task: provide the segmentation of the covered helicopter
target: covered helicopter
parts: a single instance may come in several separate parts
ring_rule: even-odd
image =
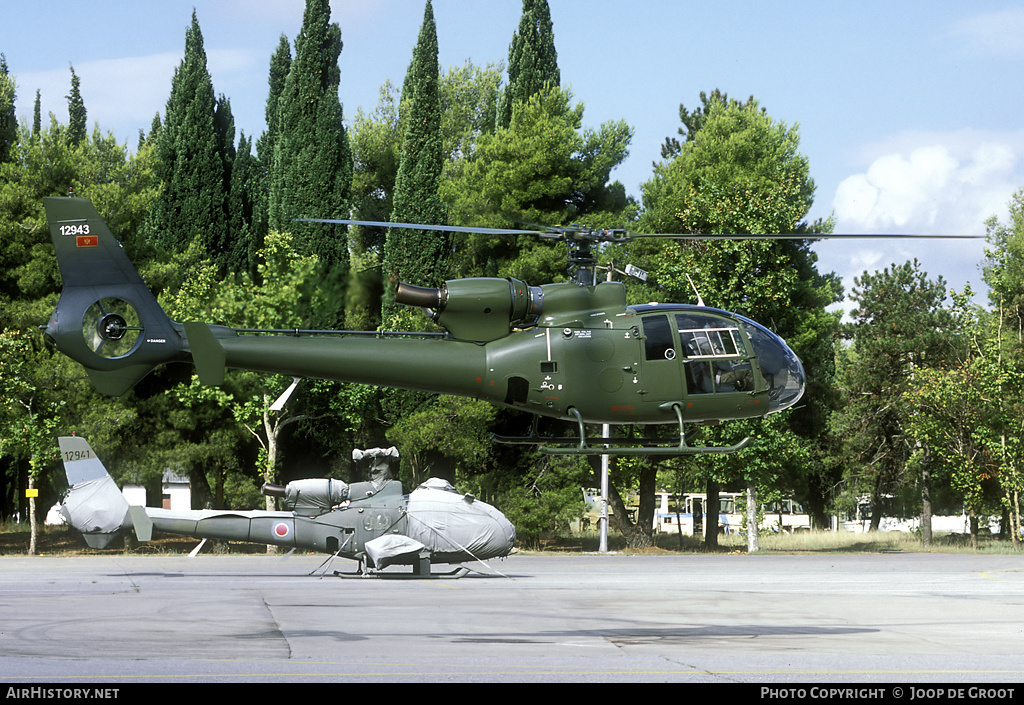
[[[310,550],[359,561],[357,572],[337,575],[370,575],[392,565],[412,565],[414,576],[430,577],[432,564],[458,564],[507,556],[515,544],[515,528],[500,511],[470,495],[459,494],[447,481],[433,478],[405,496],[400,482],[389,478],[388,466],[398,455],[396,448],[353,451],[356,463],[370,466],[372,480],[349,484],[333,479],[294,480],[283,486],[264,485],[263,494],[279,498],[284,511],[174,510],[130,505],[87,441],[83,437],[71,436],[58,439],[69,487],[59,510],[69,524],[82,533],[89,547],[103,549],[124,532],[133,528],[140,542],[151,540],[153,530],[205,539],[234,540]],[[462,566],[448,575],[467,572]]]
[[[566,241],[572,282],[533,286],[512,278],[471,278],[446,281],[439,289],[400,284],[394,300],[421,308],[447,332],[442,334],[240,329],[200,322],[171,322],[91,203],[78,197],[49,197],[44,202],[64,289],[44,334],[59,350],[83,365],[97,390],[115,396],[126,392],[158,365],[178,362],[193,363],[202,384],[221,384],[228,368],[377,385],[476,398],[534,415],[531,433],[520,437],[495,437],[500,442],[536,444],[547,453],[602,455],[676,455],[731,452],[746,446],[749,438],[727,447],[694,447],[688,441],[697,427],[726,420],[763,417],[793,406],[805,392],[805,374],[799,358],[777,334],[744,316],[709,307],[678,304],[627,305],[624,284],[595,281],[595,245],[604,242],[622,242],[634,237],[684,238],[774,238],[807,239],[816,235],[657,235],[569,227],[531,231],[310,219],[315,222],[353,223],[445,231],[502,234],[530,233]],[[541,435],[536,421],[542,416],[574,423],[579,435],[564,437]],[[671,439],[635,437],[633,428],[654,424],[675,424],[679,435]],[[585,424],[629,425],[629,436],[587,437]]]

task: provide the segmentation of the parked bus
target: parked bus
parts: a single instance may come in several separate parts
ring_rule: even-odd
[[[687,493],[681,496],[665,492],[657,492],[653,528],[654,532],[671,533],[681,532],[687,535],[703,535],[704,517],[707,513],[707,499],[705,493]],[[791,499],[784,499],[761,507],[763,514],[760,524],[761,531],[777,532],[781,530],[788,533],[810,529],[810,517],[799,503]],[[719,492],[718,520],[719,532],[728,535],[738,534],[745,530],[747,517],[739,511],[746,493]],[[600,490],[585,487],[583,494],[589,509],[578,526],[583,529],[597,526],[600,515]],[[630,520],[635,522],[638,512],[638,498],[635,492],[630,492],[624,499]],[[613,510],[609,506],[609,515]]]
[[[660,532],[679,532],[690,535],[699,535],[703,533],[703,523],[707,510],[706,493],[690,493],[683,495],[682,502],[678,502],[675,495],[659,491],[654,530]],[[784,499],[761,506],[762,514],[759,526],[762,531],[791,533],[810,529],[810,515],[793,499]],[[728,535],[739,534],[746,529],[746,517],[739,509],[745,498],[745,493],[719,492],[719,532]]]

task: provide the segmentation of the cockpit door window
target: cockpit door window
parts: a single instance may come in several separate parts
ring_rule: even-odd
[[[676,353],[670,323],[667,315],[657,315],[643,317],[645,357],[648,360],[656,360],[675,359]]]
[[[709,316],[688,313],[675,315],[683,356],[687,389],[690,394],[702,394],[736,392],[754,391],[754,377],[749,355],[746,350],[739,328],[726,321]]]

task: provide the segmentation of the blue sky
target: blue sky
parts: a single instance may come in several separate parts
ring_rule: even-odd
[[[992,214],[1006,221],[1009,196],[1024,184],[1024,96],[1018,87],[1024,71],[1024,7],[1012,1],[754,1],[692,2],[677,0],[550,0],[562,80],[586,106],[587,127],[622,118],[636,130],[628,161],[613,174],[638,198],[665,137],[677,134],[679,103],[696,108],[700,92],[718,88],[739,99],[753,95],[775,120],[799,126],[802,150],[818,187],[812,217],[836,216],[836,232],[907,233],[984,233],[984,220]],[[163,0],[159,2],[40,0],[32,3],[7,3],[0,45],[18,85],[18,116],[29,121],[36,90],[42,91],[43,110],[65,121],[70,65],[79,76],[89,119],[133,148],[138,134],[166,104],[172,75],[183,54],[185,32],[196,9],[216,91],[230,98],[237,128],[254,137],[263,132],[269,60],[282,33],[292,39],[300,28],[304,0]],[[347,122],[361,109],[372,111],[383,81],[402,82],[423,16],[424,0],[333,0],[331,18],[342,26],[341,98]],[[941,275],[957,290],[968,280],[979,290],[983,242],[889,241],[817,244],[821,270],[842,274],[849,290],[854,275],[917,257],[931,277]],[[504,61],[521,13],[521,0],[434,0],[442,67]]]

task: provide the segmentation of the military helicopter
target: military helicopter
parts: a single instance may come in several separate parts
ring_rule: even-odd
[[[562,228],[535,230],[472,228],[317,219],[310,221],[494,234],[532,234],[566,241],[572,282],[532,286],[516,279],[478,278],[450,280],[437,289],[400,283],[394,301],[422,309],[447,332],[441,334],[338,331],[239,329],[199,322],[174,323],[163,311],[92,204],[75,196],[43,198],[64,288],[44,335],[57,349],[83,365],[97,390],[115,396],[126,392],[158,365],[176,362],[193,363],[202,384],[222,384],[226,368],[240,368],[301,378],[312,377],[471,397],[534,415],[528,436],[495,436],[499,442],[535,444],[548,454],[673,455],[734,452],[748,445],[750,438],[725,447],[693,447],[689,442],[699,426],[735,419],[762,417],[794,406],[805,392],[805,374],[799,358],[777,334],[744,316],[709,307],[679,304],[628,305],[622,282],[595,282],[595,245],[638,237],[686,238],[809,238],[805,235],[722,236],[634,234],[627,231]],[[574,437],[543,436],[538,430],[539,417],[570,421],[579,433]],[[636,437],[632,429],[653,424],[675,424],[679,434],[671,439]],[[627,437],[587,437],[586,424],[628,425]]]
[[[399,455],[395,448],[353,451],[357,465],[369,466],[373,480],[349,484],[330,478],[295,480],[283,486],[266,484],[262,493],[279,498],[284,511],[179,510],[130,506],[87,441],[78,435],[58,438],[69,487],[59,510],[71,526],[82,533],[89,547],[103,549],[126,530],[134,529],[139,541],[150,541],[153,530],[196,537],[259,543],[323,552],[334,556],[357,560],[360,566],[355,573],[334,572],[341,577],[375,575],[390,565],[412,565],[412,576],[430,577],[432,563],[457,564],[507,556],[515,545],[515,529],[500,511],[470,495],[462,495],[445,481],[433,477],[405,497],[400,481],[389,479],[389,466]],[[459,576],[469,571],[464,566],[440,575]]]

